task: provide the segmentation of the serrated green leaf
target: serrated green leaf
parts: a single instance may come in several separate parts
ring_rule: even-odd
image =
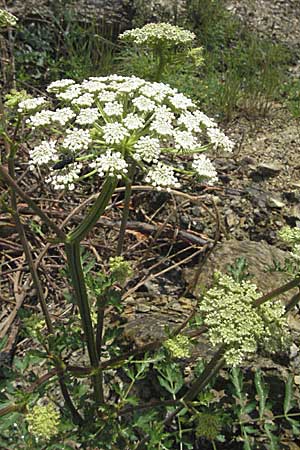
[[[259,400],[259,418],[262,419],[264,415],[266,407],[266,402],[268,394],[268,390],[263,380],[262,374],[260,370],[257,370],[255,374],[254,380],[257,393]]]
[[[274,428],[274,424],[265,424],[264,427],[265,432],[269,439],[270,446],[268,446],[268,450],[279,450],[278,439],[278,437],[273,434],[271,430],[275,429]]]
[[[292,408],[294,404],[293,397],[293,375],[291,374],[289,374],[288,379],[285,385],[285,390],[284,405],[284,415],[286,416],[287,414]]]

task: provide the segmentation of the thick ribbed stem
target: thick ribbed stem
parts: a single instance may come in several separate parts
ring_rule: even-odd
[[[124,204],[122,218],[120,228],[118,241],[116,254],[119,256],[122,254],[124,242],[126,228],[129,214],[129,210],[131,194],[132,190],[133,178],[136,167],[135,163],[133,163],[129,171],[129,179],[126,183],[125,193],[124,198]]]
[[[68,234],[67,241],[70,243],[77,241],[78,242],[82,241],[89,232],[97,222],[99,218],[103,213],[107,205],[111,198],[117,184],[117,179],[108,177],[103,184],[101,192],[93,205],[90,209],[82,223],[77,226],[74,231]]]
[[[84,276],[81,262],[80,249],[80,243],[76,241],[71,243],[67,243],[65,247],[68,263],[68,267],[70,272],[76,300],[80,314],[88,351],[90,362],[93,369],[92,380],[94,389],[96,403],[104,403],[102,381],[102,377],[99,371],[99,364],[91,317],[90,310]]]

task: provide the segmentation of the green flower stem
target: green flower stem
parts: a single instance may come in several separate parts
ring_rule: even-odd
[[[155,54],[158,58],[158,62],[156,71],[154,79],[158,83],[161,79],[166,63],[165,57],[164,53],[163,48],[160,44],[155,50]]]
[[[126,227],[128,219],[129,213],[129,208],[132,189],[133,180],[134,174],[136,168],[136,164],[133,162],[129,170],[129,172],[128,176],[129,180],[126,182],[126,186],[124,198],[124,202],[123,213],[119,232],[119,236],[117,245],[117,249],[116,253],[118,257],[122,254],[124,242]]]
[[[70,243],[65,243],[65,249],[67,257],[68,265],[70,272],[76,300],[78,305],[85,337],[87,344],[89,357],[93,371],[91,376],[94,388],[95,398],[96,402],[101,405],[104,401],[101,371],[99,374],[99,364],[91,317],[84,275],[82,267],[80,251],[80,244],[78,240]]]
[[[89,232],[97,222],[99,218],[103,213],[108,203],[112,196],[117,184],[117,179],[115,178],[108,177],[103,184],[101,192],[96,200],[94,204],[90,209],[87,215],[80,225],[77,226],[74,231],[70,232],[67,236],[67,243],[80,242],[84,239]]]

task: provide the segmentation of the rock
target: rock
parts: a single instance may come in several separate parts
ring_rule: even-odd
[[[183,297],[175,298],[177,297],[166,295],[157,295],[156,297],[144,296],[138,294],[125,300],[125,304],[129,303],[132,304],[132,299],[135,298],[136,306],[133,313],[129,313],[125,306],[124,316],[127,321],[124,326],[124,337],[138,346],[142,346],[150,342],[160,340],[165,337],[167,332],[175,327],[178,327],[192,312],[197,302],[196,300]]]
[[[194,292],[197,297],[206,289],[212,285],[214,271],[227,272],[227,267],[233,264],[238,257],[244,257],[248,265],[248,272],[253,275],[252,281],[256,284],[262,293],[266,293],[286,283],[291,280],[291,276],[281,272],[273,272],[274,264],[274,260],[280,264],[283,265],[289,253],[266,243],[265,241],[260,242],[229,240],[218,244],[213,252],[209,257],[198,280],[198,284]],[[195,271],[190,269],[183,271],[183,275],[189,284],[195,276]],[[289,301],[294,294],[298,292],[296,288],[281,296],[282,300]]]
[[[282,200],[281,196],[279,195],[273,194],[267,201],[267,205],[271,208],[278,208],[280,209],[284,207],[285,205],[285,204]]]
[[[287,216],[293,219],[299,220],[300,218],[300,206],[298,205],[294,205],[288,212]]]
[[[259,175],[264,178],[274,177],[275,176],[279,174],[283,168],[283,166],[278,163],[265,162],[259,164],[254,172],[254,175]]]

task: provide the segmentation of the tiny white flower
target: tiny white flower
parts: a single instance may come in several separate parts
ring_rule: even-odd
[[[92,141],[89,130],[84,130],[75,128],[73,129],[66,130],[66,136],[62,143],[63,147],[72,151],[75,151],[86,150],[89,146]]]
[[[102,177],[106,175],[111,176],[115,176],[118,178],[122,178],[122,176],[127,174],[128,170],[128,165],[123,157],[120,152],[113,152],[109,150],[104,154],[99,156],[95,161],[90,164],[90,167],[97,169],[98,174]]]
[[[123,114],[123,105],[120,103],[115,101],[113,102],[109,102],[105,105],[103,109],[106,115],[111,116],[119,116]]]
[[[73,119],[76,115],[76,114],[71,108],[67,107],[59,109],[58,109],[52,113],[52,121],[57,122],[62,126],[63,126],[68,122]]]
[[[129,113],[123,120],[124,125],[125,125],[128,130],[135,130],[143,127],[145,122],[141,117],[136,114],[133,113]]]
[[[34,98],[29,98],[20,102],[18,106],[18,112],[22,113],[26,113],[31,112],[36,110],[47,103],[46,99],[43,97],[38,97]]]
[[[72,85],[73,84],[75,84],[75,81],[71,79],[60,79],[62,80],[57,80],[51,83],[50,84],[47,88],[47,92],[58,92]]]
[[[149,171],[145,179],[145,181],[149,183],[158,188],[159,191],[162,188],[167,188],[173,187],[177,188],[180,187],[180,183],[174,173],[174,169],[171,167],[161,163],[156,164],[158,165],[152,167]]]
[[[123,141],[125,137],[129,136],[129,132],[128,131],[122,124],[116,122],[114,123],[109,123],[105,124],[102,128],[103,132],[103,137],[105,141],[109,144],[118,144]]]
[[[76,119],[75,122],[81,125],[91,125],[96,122],[100,115],[100,113],[98,109],[96,108],[84,108],[86,109],[82,109]]]
[[[138,96],[132,100],[133,105],[140,111],[145,112],[152,112],[155,108],[156,106],[154,102],[148,98],[144,96]]]
[[[83,107],[88,107],[92,106],[94,102],[94,98],[92,94],[88,93],[86,93],[72,100],[72,104],[77,105]]]
[[[217,173],[215,168],[210,160],[204,155],[196,155],[193,160],[192,167],[200,177],[203,177],[208,183],[209,184],[213,184],[218,181]]]
[[[53,141],[42,141],[41,144],[40,144],[29,151],[30,159],[30,169],[32,170],[37,166],[45,164],[47,164],[57,159],[58,157],[57,151],[55,147],[56,145],[56,140],[51,140]]]
[[[53,111],[47,110],[43,110],[39,112],[38,112],[25,121],[28,124],[34,128],[51,124],[53,113]]]
[[[135,156],[134,154],[135,159],[140,160],[144,160],[145,162],[152,163],[150,162],[157,163],[161,152],[160,148],[160,144],[159,139],[155,138],[151,138],[150,136],[142,136],[137,142],[134,146],[135,152]]]

